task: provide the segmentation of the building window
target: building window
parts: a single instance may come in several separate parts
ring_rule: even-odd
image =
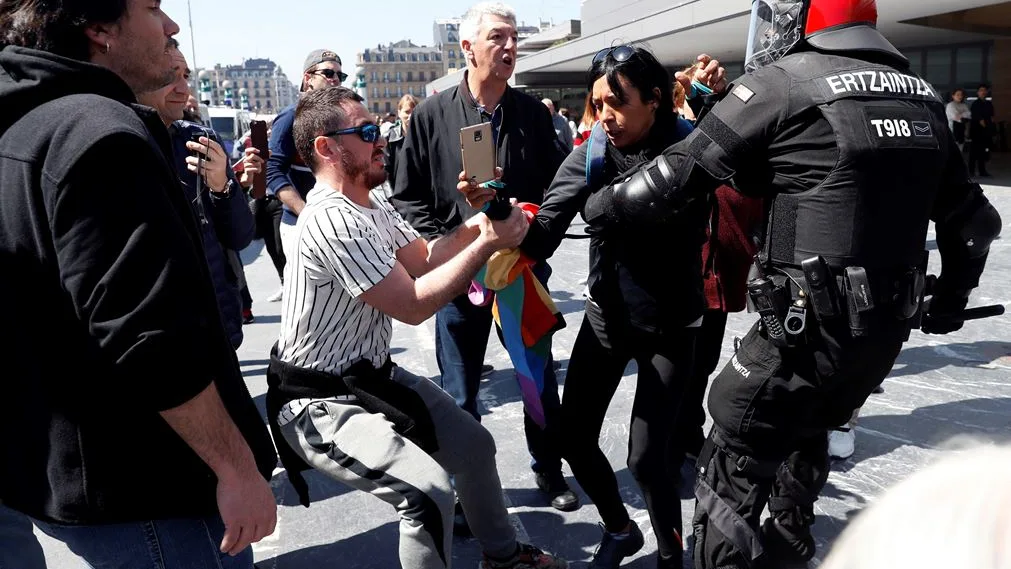
[[[402,86],[397,88],[397,95],[398,97],[402,97],[403,95],[403,90]]]
[[[429,60],[429,56],[426,52],[426,54],[422,54],[422,57],[424,62],[428,62]]]
[[[400,54],[399,58],[401,62],[405,62],[406,61],[406,57],[405,54]]]
[[[384,96],[385,98],[389,98],[390,96],[390,92],[389,87],[385,87],[384,90]]]
[[[385,108],[386,112],[392,112],[392,105],[390,101],[386,101],[385,104]]]
[[[373,83],[378,82],[378,75],[376,71],[372,71],[371,76],[371,80]]]
[[[245,88],[249,88],[249,84],[248,79],[247,81],[243,81],[243,87]]]
[[[455,50],[451,49],[448,52],[448,58],[451,59],[456,59],[456,55]]]
[[[946,85],[951,81],[952,50],[948,48],[932,49],[926,52],[925,79],[933,85]]]
[[[408,71],[407,74],[407,80],[408,82],[412,82],[413,80],[413,73],[412,71]]]
[[[272,108],[272,104],[270,100],[268,99],[266,102],[266,107],[267,109],[271,109]]]
[[[269,80],[264,82],[264,86],[266,89],[270,89],[271,87],[270,82]]]
[[[254,82],[254,88],[259,88],[260,86],[259,81],[257,80],[255,81]]]
[[[425,81],[426,79],[426,75],[424,71],[419,71],[418,81]]]
[[[981,46],[966,46],[957,48],[955,56],[955,78],[956,86],[975,90],[976,87],[985,80],[984,65],[984,48]]]
[[[418,61],[418,56],[416,53],[412,53],[414,54],[411,54],[411,61],[415,61],[414,62]]]
[[[411,96],[415,95],[415,91],[414,86],[410,86],[408,91]]]
[[[372,94],[373,98],[378,98],[379,96],[379,92],[378,87],[373,87],[373,92]]]
[[[453,69],[457,68],[456,67],[456,63],[452,61],[448,63],[448,68]]]
[[[382,62],[382,55],[377,53],[375,56],[376,60],[376,62]]]
[[[399,83],[402,81],[402,76],[400,71],[397,71],[396,74],[396,82]]]
[[[383,72],[383,82],[389,82],[389,72]]]
[[[373,105],[373,112],[378,113],[379,111],[379,104],[378,102],[374,102]]]

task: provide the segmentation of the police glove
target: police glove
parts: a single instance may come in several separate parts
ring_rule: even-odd
[[[921,323],[921,332],[928,334],[945,334],[959,330],[963,327],[964,322],[959,316],[967,305],[969,299],[960,295],[943,293],[934,295],[927,303],[926,310]]]

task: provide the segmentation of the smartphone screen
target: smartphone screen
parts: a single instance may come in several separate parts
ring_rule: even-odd
[[[467,175],[478,184],[495,180],[496,153],[491,122],[477,125],[461,128],[460,133],[460,139],[463,168]]]

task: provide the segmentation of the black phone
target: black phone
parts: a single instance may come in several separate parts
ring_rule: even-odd
[[[199,139],[202,137],[211,138],[208,133],[202,130],[197,130],[190,135],[190,140],[199,144],[201,143]],[[210,161],[207,155],[196,151],[191,151],[192,155],[196,157],[201,158],[206,161]]]

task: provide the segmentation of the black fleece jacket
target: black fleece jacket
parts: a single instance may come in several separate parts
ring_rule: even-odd
[[[0,321],[0,342],[9,356],[0,380],[0,430],[0,501],[35,518],[66,524],[93,524],[208,515],[216,512],[215,476],[189,446],[170,429],[158,413],[188,401],[214,382],[228,411],[252,449],[261,472],[268,478],[277,460],[269,436],[247,390],[220,321],[198,229],[171,163],[169,135],[153,110],[136,104],[132,92],[118,76],[100,67],[38,51],[7,46],[0,53],[0,275]]]

